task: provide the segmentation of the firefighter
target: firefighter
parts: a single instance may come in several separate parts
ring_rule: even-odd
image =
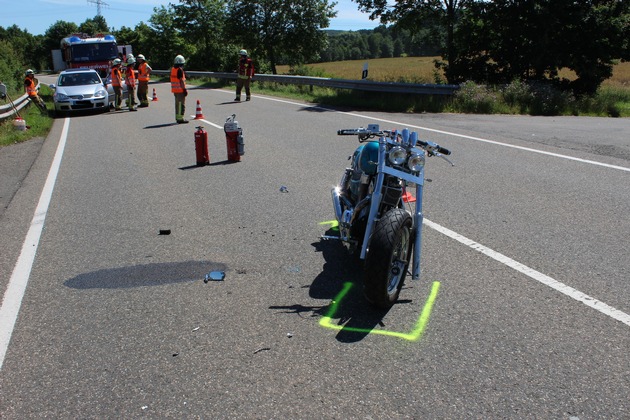
[[[129,111],[137,111],[136,103],[135,101],[136,79],[134,65],[137,62],[133,56],[128,56],[126,69],[125,76],[125,83],[127,87],[128,95],[128,105]]]
[[[241,49],[239,53],[240,58],[238,68],[238,74],[236,86],[236,96],[235,101],[240,101],[242,88],[245,87],[246,95],[246,102],[251,100],[250,84],[251,80],[254,75],[254,68],[253,61],[249,58],[246,50]]]
[[[174,95],[175,101],[175,110],[176,122],[180,124],[189,122],[184,118],[185,112],[185,99],[187,95],[187,91],[185,82],[186,78],[184,69],[185,61],[184,57],[181,55],[177,55],[174,60],[174,64],[171,70],[170,77],[171,91]]]
[[[139,107],[149,107],[148,92],[148,86],[152,69],[148,64],[142,54],[139,54],[137,57],[138,85],[137,94],[139,102],[140,102]]]
[[[114,91],[115,97],[114,102],[115,110],[121,110],[122,98],[122,79],[121,66],[122,62],[120,58],[115,58],[112,63],[111,74],[111,81],[112,87]]]
[[[34,77],[34,70],[28,69],[25,73],[24,87],[25,91],[28,95],[29,100],[35,104],[40,110],[43,114],[47,114],[47,108],[44,102],[38,94],[37,85],[36,81]]]

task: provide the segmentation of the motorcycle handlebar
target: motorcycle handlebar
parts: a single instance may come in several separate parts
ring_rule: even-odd
[[[341,136],[353,135],[366,136],[377,136],[384,135],[388,136],[392,131],[381,131],[377,132],[369,130],[365,128],[354,128],[352,129],[341,129],[337,131],[337,134]],[[444,155],[450,155],[451,151],[433,142],[427,142],[418,140],[417,144],[418,144],[423,148],[430,154],[438,153]]]
[[[450,150],[438,145],[438,144],[432,142],[418,141],[418,145],[419,144],[426,150],[431,153],[439,153],[443,155],[450,155],[451,151]]]

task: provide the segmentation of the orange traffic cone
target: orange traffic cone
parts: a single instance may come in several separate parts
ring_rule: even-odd
[[[152,101],[158,101],[158,99],[155,88],[153,88],[153,94]]]
[[[204,118],[201,107],[200,102],[201,101],[197,100],[197,104],[196,109],[195,119],[204,119]]]
[[[405,191],[402,196],[403,202],[408,203],[417,201],[416,200],[416,198],[412,195],[409,192]]]

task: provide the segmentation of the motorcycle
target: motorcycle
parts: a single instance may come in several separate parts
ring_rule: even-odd
[[[397,301],[412,259],[412,280],[420,279],[420,266],[423,216],[422,211],[422,197],[426,157],[437,156],[454,166],[446,156],[452,154],[449,150],[433,142],[420,140],[417,133],[407,130],[380,130],[379,124],[371,124],[364,128],[338,130],[338,136],[357,135],[361,144],[350,158],[352,163],[345,171],[338,186],[331,191],[334,210],[339,230],[339,236],[323,235],[322,239],[340,239],[352,253],[360,252],[359,257],[364,263],[364,295],[369,302],[379,308],[388,309]],[[415,186],[415,209],[413,213],[404,206],[410,207],[414,199],[406,190]]]

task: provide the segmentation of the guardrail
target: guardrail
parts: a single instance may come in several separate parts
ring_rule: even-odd
[[[28,96],[25,94],[13,101],[13,106],[10,102],[4,105],[0,105],[0,121],[3,121],[12,117],[16,114],[15,108],[19,111],[25,107],[29,103]],[[9,100],[8,96],[6,100]]]
[[[388,82],[379,82],[367,80],[352,80],[303,76],[256,74],[253,79],[260,81],[276,83],[300,85],[326,87],[340,89],[356,90],[389,93],[399,93],[429,95],[452,95],[460,87],[456,85],[426,84],[411,84]],[[238,78],[236,73],[212,72],[186,71],[186,74],[191,77],[203,77],[229,80]],[[12,117],[16,114],[11,104],[0,106],[0,122]],[[25,107],[28,103],[28,98],[26,94],[13,101],[18,111]],[[156,75],[169,75],[171,70],[153,70],[152,73]]]
[[[451,95],[460,87],[456,85],[426,84],[411,84],[387,82],[380,82],[365,80],[353,80],[299,76],[258,74],[254,76],[254,80],[290,84],[326,87],[340,89],[371,91],[389,93],[401,93],[431,95]],[[237,79],[237,73],[185,71],[189,77],[204,77],[222,79]],[[153,70],[152,73],[158,75],[169,75],[171,70]]]

